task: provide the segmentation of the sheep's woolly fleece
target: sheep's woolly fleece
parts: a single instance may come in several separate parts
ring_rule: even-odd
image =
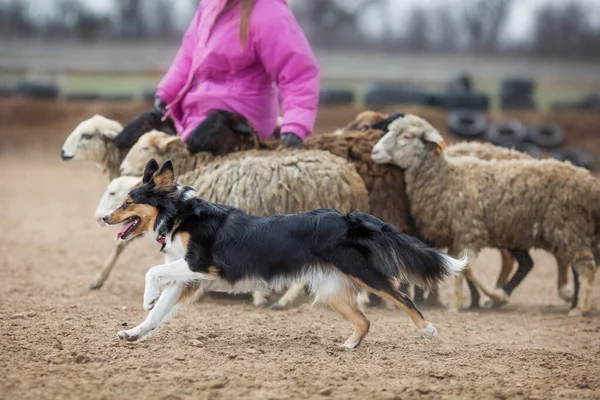
[[[257,151],[238,152],[235,157],[220,157],[196,170],[180,175],[178,182],[194,187],[202,198],[212,202],[234,206],[252,214],[264,216],[308,211],[318,208],[334,208],[344,212],[359,211],[370,212],[368,195],[362,180],[353,166],[343,159],[322,151],[305,151],[291,150],[277,153]]]

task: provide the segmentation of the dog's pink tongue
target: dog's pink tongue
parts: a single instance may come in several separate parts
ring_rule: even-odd
[[[132,227],[135,222],[135,220],[134,220],[129,223],[123,226],[121,230],[118,232],[115,240],[119,240],[128,230],[128,229]]]

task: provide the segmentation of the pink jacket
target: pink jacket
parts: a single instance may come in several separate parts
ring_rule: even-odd
[[[262,138],[270,137],[275,129],[279,112],[279,94],[283,115],[282,132],[292,132],[304,139],[313,129],[317,112],[319,89],[319,71],[314,55],[307,40],[285,0],[257,0],[251,16],[248,43],[244,51],[241,46],[239,34],[240,4],[236,6],[214,21],[226,4],[226,0],[203,0],[183,38],[182,44],[171,66],[157,88],[157,95],[167,103],[168,114],[173,117],[177,129],[184,141],[212,109],[222,109],[243,115],[252,123]]]

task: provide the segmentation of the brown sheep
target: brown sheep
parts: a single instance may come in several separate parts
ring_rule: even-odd
[[[372,160],[379,164],[393,164],[405,170],[406,191],[411,205],[411,213],[422,237],[436,247],[448,247],[450,254],[460,254],[465,249],[475,253],[486,247],[523,248],[541,248],[553,254],[560,265],[572,265],[578,276],[580,296],[575,296],[569,315],[580,316],[590,309],[593,284],[596,267],[593,250],[600,240],[600,182],[584,169],[554,160],[501,160],[483,161],[473,157],[450,157],[446,154],[444,138],[427,122],[413,114],[392,122],[389,132],[373,147]],[[502,290],[490,291],[474,277],[469,268],[463,272],[492,299],[505,302],[509,296]],[[462,279],[458,277],[453,307],[459,307],[462,295]]]

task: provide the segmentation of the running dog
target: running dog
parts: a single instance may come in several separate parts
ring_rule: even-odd
[[[385,223],[371,215],[357,212],[346,214],[328,208],[288,215],[275,215],[265,218],[249,215],[236,208],[211,203],[195,197],[196,192],[190,187],[181,186],[176,183],[172,164],[169,160],[160,167],[153,158],[146,166],[141,185],[130,191],[120,208],[102,218],[108,224],[125,223],[116,240],[126,240],[151,231],[169,263],[150,268],[146,275],[143,308],[150,311],[145,320],[135,328],[118,332],[120,340],[134,342],[147,339],[165,320],[177,304],[190,296],[196,288],[202,287],[206,290],[239,293],[264,288],[274,288],[304,279],[316,301],[323,301],[354,325],[354,332],[342,346],[352,349],[359,345],[369,330],[369,322],[356,304],[357,290],[363,288],[392,302],[406,312],[424,336],[435,337],[437,332],[434,326],[425,320],[410,298],[397,288],[403,281],[431,288],[445,277],[458,274],[467,264],[466,254],[460,261],[430,247],[415,238],[397,231],[392,225]]]

